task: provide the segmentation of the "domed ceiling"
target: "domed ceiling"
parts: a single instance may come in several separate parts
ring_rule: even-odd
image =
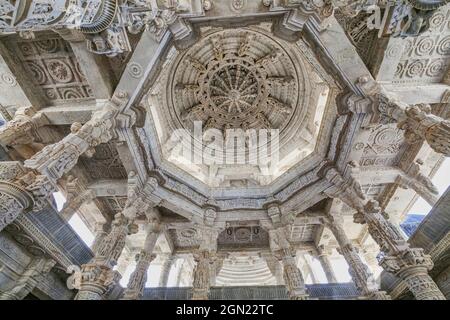
[[[148,96],[148,107],[152,116],[151,122],[158,136],[162,157],[210,187],[237,187],[260,186],[269,184],[314,151],[326,105],[330,98],[330,83],[325,81],[308,61],[313,56],[305,57],[306,44],[301,40],[297,43],[290,43],[274,36],[270,30],[271,24],[261,24],[257,26],[235,29],[203,28],[201,40],[186,50],[172,50],[164,66],[163,72]],[[208,161],[207,155],[216,155],[213,149],[219,144],[225,151],[218,161]],[[175,133],[181,130],[189,136],[189,140],[181,139]],[[181,147],[187,148],[189,144],[194,152],[180,152]],[[229,151],[228,143],[236,143]],[[194,161],[199,158],[205,161]]]

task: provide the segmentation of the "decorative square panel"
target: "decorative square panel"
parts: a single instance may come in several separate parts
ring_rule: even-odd
[[[397,128],[394,123],[389,125],[380,125],[372,128],[367,143],[358,143],[354,145],[355,150],[364,150],[360,162],[360,166],[364,167],[371,166],[395,166],[398,162],[400,151],[402,151],[404,139],[403,131]]]
[[[24,67],[26,72],[30,75],[31,81],[41,90],[43,97],[47,100],[49,104],[64,100],[68,100],[72,101],[81,100],[92,99],[93,95],[90,87],[80,68],[79,64],[69,44],[57,36],[54,36],[49,38],[29,41],[29,40],[10,41],[12,52]]]

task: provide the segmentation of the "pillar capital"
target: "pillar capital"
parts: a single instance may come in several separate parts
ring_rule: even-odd
[[[19,161],[6,161],[0,163],[0,231],[15,220],[21,214],[30,211],[39,211],[48,205],[52,195],[57,189],[46,177],[24,168]]]

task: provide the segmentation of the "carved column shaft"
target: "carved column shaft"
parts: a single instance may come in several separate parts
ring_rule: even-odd
[[[308,294],[306,292],[305,282],[302,274],[296,263],[295,258],[296,252],[292,248],[287,236],[289,233],[289,226],[282,226],[277,222],[274,223],[279,227],[269,231],[271,252],[278,260],[282,262],[283,268],[283,279],[289,295],[290,299],[297,300],[304,300],[308,298]],[[274,216],[277,217],[274,213],[275,209],[272,212],[272,221]]]
[[[96,255],[99,246],[102,242],[104,238],[108,235],[108,232],[105,231],[105,224],[101,223],[98,223],[95,227],[95,236],[94,241],[92,245],[91,249]]]
[[[220,257],[216,256],[216,258],[214,262],[211,266],[210,277],[210,284],[211,286],[215,286],[216,284],[216,279],[221,270],[223,266],[224,261],[223,257]]]
[[[124,293],[123,300],[136,300],[142,297],[147,279],[147,273],[151,262],[155,259],[156,255],[152,254],[149,251],[141,250],[142,251],[138,254],[136,267],[131,275],[126,289]]]
[[[278,260],[272,255],[267,255],[265,258],[268,267],[274,277],[275,277],[277,286],[278,285],[284,285],[283,273],[283,269],[282,266]]]
[[[89,263],[82,266],[81,278],[79,291],[75,299],[80,300],[101,300],[107,291],[115,285],[119,281],[121,277],[120,273],[111,269],[116,265],[119,258],[125,245],[125,240],[130,230],[131,220],[127,218],[121,213],[116,215],[111,227],[110,233],[102,239],[98,246],[95,257]]]
[[[349,272],[356,286],[362,295],[367,296],[370,298],[378,300],[385,300],[390,298],[387,294],[378,290],[378,286],[372,274],[366,264],[362,261],[356,248],[347,237],[343,228],[342,225],[335,221],[333,221],[327,224],[328,228],[331,230],[339,245],[339,253],[343,255],[349,267]]]

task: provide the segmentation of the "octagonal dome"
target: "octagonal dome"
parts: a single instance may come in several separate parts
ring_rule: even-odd
[[[312,57],[305,56],[306,44],[301,40],[296,43],[290,43],[273,35],[270,30],[271,24],[262,24],[255,26],[235,29],[209,28],[202,29],[202,39],[186,50],[172,49],[155,86],[150,90],[147,101],[151,116],[149,120],[157,133],[162,158],[211,187],[243,187],[268,185],[311,154],[315,149],[325,109],[329,99],[330,83],[324,80],[317,71],[317,65],[311,64]]]

